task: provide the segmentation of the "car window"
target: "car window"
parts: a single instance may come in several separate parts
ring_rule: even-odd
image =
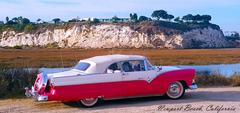
[[[107,68],[112,70],[114,71],[117,70],[120,70],[120,67],[118,63],[114,63],[112,64]]]
[[[122,70],[125,72],[130,72],[141,71],[145,71],[145,67],[144,62],[143,60],[134,60],[132,61],[126,61],[122,63]]]
[[[79,63],[73,68],[79,70],[84,71],[88,69],[90,65],[89,63],[81,62]]]
[[[117,70],[121,71],[121,67],[120,69],[121,65],[119,61],[118,63],[114,63],[110,65],[107,69],[107,73],[112,73]]]

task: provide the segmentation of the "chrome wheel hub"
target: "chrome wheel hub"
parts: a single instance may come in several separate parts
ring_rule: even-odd
[[[182,84],[180,82],[176,81],[177,82],[174,82],[170,84],[168,89],[167,94],[170,98],[174,98],[172,99],[179,98],[183,93],[183,89],[184,91]]]

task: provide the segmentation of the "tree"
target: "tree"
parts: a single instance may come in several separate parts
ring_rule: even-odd
[[[180,22],[180,17],[177,17],[173,20],[178,23]]]
[[[202,16],[202,21],[205,23],[209,23],[210,20],[211,22],[211,16],[209,15],[202,15],[201,18]]]
[[[61,19],[59,18],[55,18],[51,20],[55,23],[55,24],[60,23]]]
[[[13,20],[12,21],[16,23],[18,23],[18,19],[19,18],[15,17],[11,19]]]
[[[40,23],[42,21],[39,17],[36,21],[38,22],[36,23]]]
[[[202,21],[202,16],[198,14],[193,17],[193,22],[197,22]]]
[[[6,17],[6,23],[8,23],[9,19],[9,17]]]
[[[237,32],[235,32],[230,35],[233,37],[240,37],[239,33]]]
[[[183,15],[182,20],[185,20],[187,22],[193,21],[194,20],[194,16],[191,14],[189,14],[184,16]]]
[[[9,19],[8,24],[10,23],[23,24],[29,24],[30,22],[30,21],[28,18],[24,18],[21,16],[17,17],[12,18],[12,20],[10,20]],[[10,22],[11,21],[13,22]]]
[[[173,15],[169,14],[168,13],[167,18],[169,21],[173,19],[175,17]]]
[[[10,25],[17,24],[17,23],[12,20],[9,20],[6,24]]]
[[[224,36],[226,37],[226,39],[233,41],[240,40],[240,34],[238,32],[234,31],[229,35]]]
[[[141,21],[145,21],[149,20],[149,18],[145,16],[140,16],[139,19],[140,23]]]
[[[155,19],[160,20],[160,18],[165,19],[166,19],[168,14],[167,13],[165,10],[155,10],[152,14],[151,16],[154,18],[157,18]]]
[[[138,21],[138,17],[136,13],[132,14],[130,12],[130,20],[134,22],[137,22]]]
[[[80,22],[80,20],[75,18],[73,19],[67,21],[69,22]]]
[[[95,18],[93,19],[93,23],[99,23],[101,21],[99,19]]]
[[[26,18],[23,18],[20,20],[22,24],[29,24],[30,22],[30,20]]]

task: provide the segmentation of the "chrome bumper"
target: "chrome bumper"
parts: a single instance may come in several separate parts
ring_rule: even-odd
[[[33,86],[30,90],[27,86],[25,89],[25,95],[28,97],[32,97],[38,101],[47,101],[48,100],[48,96],[39,95],[34,89],[34,88]]]
[[[195,83],[193,83],[193,84],[189,86],[189,89],[193,90],[198,88],[197,84]]]

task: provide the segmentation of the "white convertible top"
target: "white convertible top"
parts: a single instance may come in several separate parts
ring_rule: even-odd
[[[127,55],[115,54],[113,55],[109,55],[97,56],[90,58],[81,60],[78,62],[86,62],[91,64],[91,66],[84,72],[89,73],[104,73],[108,67],[112,64],[116,62],[131,60],[143,60],[147,59],[143,56],[139,55]]]

